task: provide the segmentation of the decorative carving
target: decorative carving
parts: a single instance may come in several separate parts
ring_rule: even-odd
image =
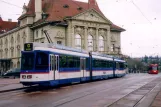
[[[85,14],[84,17],[84,19],[94,21],[99,21],[99,17],[96,15],[94,11],[90,11],[90,12]]]
[[[17,45],[17,49],[20,49],[20,45]]]
[[[25,14],[26,13],[28,9],[25,3],[24,3],[23,7],[23,11],[22,14]]]
[[[100,29],[99,31],[99,35],[104,36],[108,33],[103,29]]]
[[[8,48],[5,48],[5,51],[8,51]]]
[[[75,30],[75,34],[84,35],[84,28],[80,27],[76,27]]]
[[[115,35],[111,35],[111,42],[116,42],[116,40],[114,36]]]
[[[96,30],[93,28],[89,28],[88,30],[88,34],[93,36],[96,35]]]
[[[11,50],[14,50],[14,47],[10,47]]]
[[[63,32],[59,31],[58,31],[56,36],[54,37],[56,38],[63,39],[64,37],[64,36]]]

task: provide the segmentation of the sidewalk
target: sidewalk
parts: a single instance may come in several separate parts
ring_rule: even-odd
[[[23,85],[19,83],[19,79],[15,79],[5,78],[0,78],[0,93],[3,92],[11,91],[12,90],[19,89],[23,88]]]

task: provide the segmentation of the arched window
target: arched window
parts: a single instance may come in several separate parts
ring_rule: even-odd
[[[103,36],[99,36],[99,51],[102,52],[104,51],[104,40]]]
[[[81,49],[81,36],[78,34],[76,34],[75,37],[75,46],[77,49]]]
[[[14,49],[11,49],[11,56],[13,59],[14,55]]]
[[[7,59],[8,57],[8,50],[5,50],[5,55]]]
[[[20,57],[21,53],[20,49],[17,49],[17,56]]]
[[[17,38],[17,42],[19,45],[20,41],[20,35],[18,33]]]
[[[23,44],[27,43],[26,42],[26,33],[24,31],[23,36]]]
[[[11,37],[11,45],[14,46],[14,39],[15,38]]]
[[[88,37],[88,49],[89,51],[93,51],[93,38],[90,34]]]
[[[2,44],[2,38],[0,41],[0,47]]]
[[[2,58],[2,50],[0,50],[0,58]]]
[[[20,62],[18,60],[17,64],[17,68],[20,68]]]
[[[2,49],[1,54],[2,55],[1,58],[4,58],[4,55],[5,51],[4,53]]]
[[[8,39],[6,37],[5,44],[7,48],[8,46]]]
[[[11,62],[10,65],[11,68],[13,68],[13,62]]]

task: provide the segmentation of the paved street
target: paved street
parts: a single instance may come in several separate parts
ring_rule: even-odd
[[[127,77],[106,80],[93,82],[90,83],[78,84],[67,86],[63,86],[58,88],[42,90],[38,89],[31,90],[31,89],[13,91],[4,93],[0,93],[0,107],[53,107],[131,107],[135,106],[146,107],[153,104],[153,100],[158,92],[161,88],[160,84],[161,78],[161,74],[157,75],[141,74],[130,74],[126,76]],[[148,93],[152,97],[148,98]]]
[[[23,85],[19,83],[19,79],[15,79],[5,78],[0,78],[0,92],[13,89],[22,88],[23,86]]]

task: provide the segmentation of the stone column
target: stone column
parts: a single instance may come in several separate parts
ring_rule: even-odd
[[[107,46],[108,50],[107,49],[108,52],[106,53],[110,54],[111,52],[111,45],[112,47],[111,42],[111,37],[110,30],[107,30],[107,42],[106,40],[107,44],[108,48]]]
[[[96,28],[96,37],[94,45],[94,51],[99,51],[99,33],[98,32],[99,28]]]
[[[77,26],[73,25],[72,27],[71,38],[71,47],[75,48],[75,27]]]
[[[67,43],[66,41],[67,45],[67,46],[71,47],[72,45],[72,34],[73,36],[72,32],[72,28],[71,21],[68,21],[67,34],[67,38],[66,36]]]
[[[107,53],[108,49],[108,43],[107,42],[108,38],[107,34],[108,30],[107,28],[105,32],[104,30],[104,40],[105,38],[104,43],[104,51],[106,52],[103,52],[107,54],[108,52]]]
[[[84,49],[87,50],[88,50],[88,27],[86,25],[84,28],[85,32],[84,37],[84,43],[83,46],[84,44]]]

